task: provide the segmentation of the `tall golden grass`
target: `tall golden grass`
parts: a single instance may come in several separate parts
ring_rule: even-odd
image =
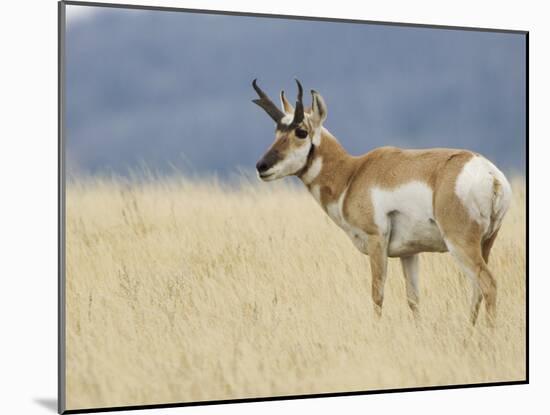
[[[489,264],[498,280],[498,326],[492,330],[486,323],[484,309],[475,329],[468,322],[471,286],[448,254],[421,254],[421,320],[415,323],[408,308],[399,261],[391,258],[382,319],[376,320],[371,303],[369,258],[359,253],[341,230],[329,220],[306,190],[287,182],[264,184],[243,182],[237,186],[174,177],[130,182],[114,179],[84,178],[68,182],[66,231],[67,405],[69,409],[369,390],[519,380],[525,378],[525,278],[525,188],[521,178],[514,181],[514,200],[495,246]]]

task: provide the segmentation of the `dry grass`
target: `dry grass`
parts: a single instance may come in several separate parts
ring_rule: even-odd
[[[421,322],[416,325],[409,312],[399,261],[391,259],[382,320],[376,321],[371,304],[369,258],[358,253],[345,235],[330,221],[304,189],[287,184],[246,184],[231,189],[213,182],[200,182],[174,178],[132,184],[103,179],[83,179],[69,183],[67,194],[67,405],[68,409],[208,400],[518,380],[525,378],[525,198],[523,181],[514,182],[515,198],[489,262],[498,280],[498,323],[494,331],[487,327],[484,309],[473,331],[468,322],[470,286],[447,253],[421,255]]]

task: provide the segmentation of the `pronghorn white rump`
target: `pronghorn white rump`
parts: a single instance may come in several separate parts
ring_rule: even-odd
[[[418,254],[422,252],[450,252],[473,282],[473,292],[470,316],[472,324],[476,322],[480,303],[484,298],[490,323],[494,323],[496,312],[496,280],[488,267],[489,254],[511,200],[511,187],[504,175],[489,161],[480,155],[467,150],[438,148],[418,150],[406,150],[393,147],[378,148],[358,157],[349,155],[323,125],[327,115],[327,107],[320,94],[313,90],[311,110],[305,111],[302,103],[303,89],[298,81],[298,99],[294,108],[281,92],[281,111],[253,81],[253,86],[260,98],[253,101],[264,109],[277,124],[276,139],[256,165],[260,179],[268,181],[291,175],[299,177],[326,213],[350,238],[359,251],[369,255],[372,275],[372,295],[377,315],[381,314],[388,257],[400,257],[407,284],[407,300],[416,316],[418,309]]]
[[[457,178],[455,189],[456,193],[468,210],[471,218],[480,224],[485,234],[490,234],[500,227],[503,217],[511,201],[511,189],[504,175],[490,162],[481,156],[477,155],[466,163]]]

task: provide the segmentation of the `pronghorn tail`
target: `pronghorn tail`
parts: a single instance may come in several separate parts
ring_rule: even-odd
[[[504,174],[491,163],[492,167],[491,175],[493,176],[492,195],[491,221],[489,230],[487,233],[486,237],[491,237],[501,226],[504,216],[508,210],[510,205],[512,194],[511,186]]]

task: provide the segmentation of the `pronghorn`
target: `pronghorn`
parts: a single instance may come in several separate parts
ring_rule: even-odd
[[[497,285],[495,278],[487,266],[489,255],[511,200],[511,186],[501,171],[481,155],[465,150],[437,148],[417,150],[407,150],[394,147],[380,147],[358,157],[349,155],[331,133],[322,125],[327,116],[327,107],[321,95],[312,89],[312,109],[305,110],[302,102],[303,90],[298,79],[298,98],[294,109],[281,90],[281,111],[260,88],[254,79],[252,84],[260,99],[252,100],[267,112],[276,124],[275,140],[256,165],[257,172],[262,181],[269,181],[292,175],[297,176],[332,220],[348,235],[357,249],[369,256],[372,276],[372,297],[376,314],[381,316],[388,257],[400,257],[405,280],[408,304],[416,317],[419,303],[418,284],[419,252],[450,252],[464,272],[472,280],[473,292],[470,313],[471,324],[475,324],[482,298],[485,302],[489,323],[495,322]]]

